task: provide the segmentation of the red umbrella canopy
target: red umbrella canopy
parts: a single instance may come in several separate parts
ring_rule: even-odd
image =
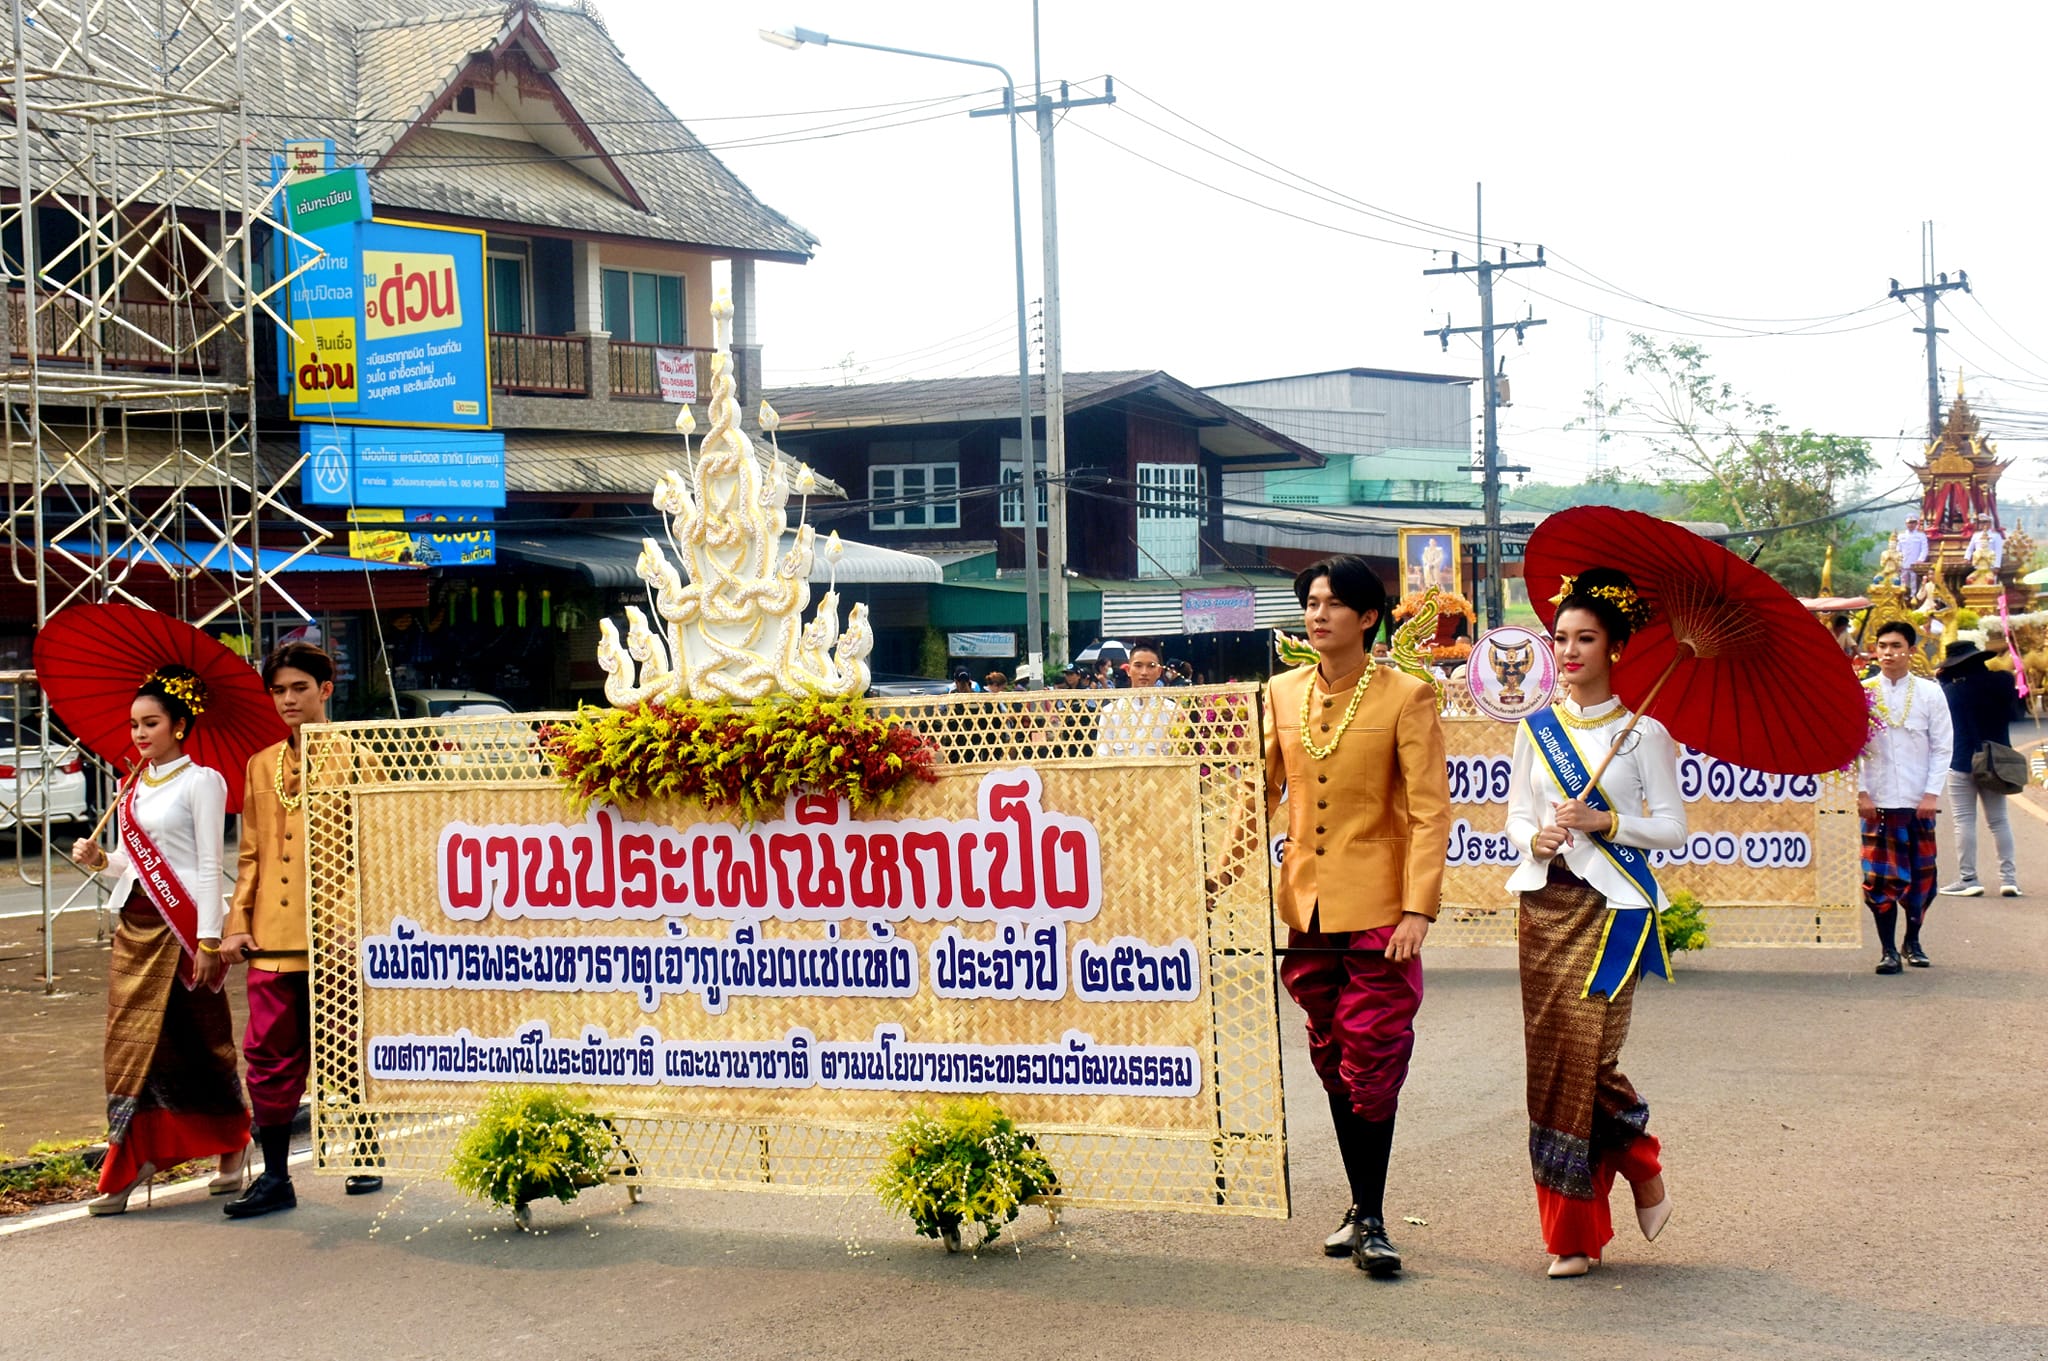
[[[1841,769],[1857,756],[1868,738],[1868,707],[1852,665],[1825,625],[1771,577],[1719,545],[1677,525],[1637,512],[1607,507],[1577,507],[1550,516],[1532,533],[1524,559],[1530,599],[1547,627],[1551,626],[1562,579],[1598,567],[1621,570],[1656,611],[1652,622],[1634,635],[1613,673],[1614,691],[1637,711],[1669,669],[1671,674],[1649,710],[1678,740],[1734,764],[1779,774],[1816,774]]]
[[[228,783],[228,812],[240,812],[246,763],[253,753],[289,737],[289,731],[250,664],[193,626],[157,611],[123,604],[83,604],[61,610],[37,636],[32,653],[37,679],[65,726],[92,752],[122,768],[132,767],[139,755],[129,738],[129,711],[137,689],[160,667],[177,664],[195,671],[208,691],[204,709],[194,723],[183,749],[194,760],[219,772]]]

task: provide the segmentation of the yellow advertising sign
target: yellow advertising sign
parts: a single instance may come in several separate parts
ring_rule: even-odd
[[[366,334],[370,341],[462,327],[463,317],[454,255],[398,251],[367,250],[363,251]]]
[[[321,403],[354,404],[358,399],[356,322],[350,317],[300,319],[293,326],[293,398],[299,406],[316,406]]]

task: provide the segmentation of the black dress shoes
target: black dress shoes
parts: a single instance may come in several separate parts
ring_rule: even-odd
[[[1339,1258],[1353,1255],[1358,1249],[1362,1238],[1360,1210],[1355,1205],[1348,1208],[1338,1229],[1326,1238],[1323,1247],[1324,1254],[1329,1257]]]
[[[1387,1237],[1383,1220],[1377,1217],[1364,1217],[1359,1220],[1360,1242],[1352,1254],[1355,1266],[1377,1278],[1389,1277],[1400,1273],[1402,1259]]]
[[[369,1174],[348,1175],[344,1184],[345,1194],[352,1196],[376,1193],[383,1189],[384,1180],[381,1175]]]
[[[1916,940],[1905,944],[1903,948],[1903,955],[1906,962],[1916,968],[1931,968],[1931,961]]]
[[[250,1218],[296,1207],[295,1189],[289,1177],[275,1176],[267,1172],[257,1178],[243,1194],[223,1207],[223,1214],[232,1219]]]
[[[1895,950],[1888,949],[1884,953],[1880,963],[1875,969],[1875,973],[1879,975],[1896,975],[1902,972],[1903,967],[1900,956]]]

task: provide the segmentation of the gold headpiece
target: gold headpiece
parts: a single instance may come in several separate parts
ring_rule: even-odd
[[[211,692],[196,675],[168,673],[166,669],[159,669],[146,678],[146,682],[155,682],[168,694],[180,700],[194,717],[203,714]]]
[[[1617,608],[1630,625],[1632,630],[1639,630],[1647,626],[1654,614],[1652,607],[1630,586],[1616,585],[1599,585],[1575,591],[1576,574],[1564,574],[1561,578],[1559,591],[1550,599],[1554,606],[1561,605],[1566,599],[1575,594],[1608,602]]]

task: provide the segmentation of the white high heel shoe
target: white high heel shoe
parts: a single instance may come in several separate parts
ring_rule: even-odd
[[[249,1183],[249,1147],[245,1144],[236,1157],[233,1168],[227,1168],[225,1156],[221,1166],[208,1184],[208,1191],[210,1196],[234,1195],[239,1194],[246,1189]]]
[[[1553,1258],[1547,1272],[1549,1278],[1558,1279],[1586,1276],[1590,1271],[1594,1260],[1585,1255],[1569,1255]]]
[[[151,1181],[157,1170],[153,1163],[144,1162],[135,1179],[126,1187],[116,1192],[107,1192],[86,1201],[87,1215],[99,1217],[125,1214],[132,1191],[139,1186],[144,1186],[147,1205],[153,1203]]]
[[[1637,1206],[1636,1215],[1645,1241],[1654,1242],[1669,1220],[1673,1211],[1672,1197],[1667,1190],[1663,1198],[1653,1206]]]

